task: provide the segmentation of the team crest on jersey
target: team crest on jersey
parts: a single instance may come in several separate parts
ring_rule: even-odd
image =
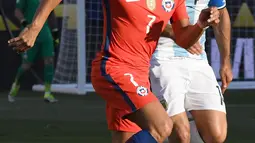
[[[146,0],[146,4],[149,10],[150,9],[152,12],[156,7],[156,0]]]
[[[137,94],[141,96],[145,96],[148,95],[148,89],[142,86],[138,86],[137,89]]]
[[[163,9],[167,12],[171,12],[171,11],[174,7],[175,3],[174,0],[162,0],[162,5]]]

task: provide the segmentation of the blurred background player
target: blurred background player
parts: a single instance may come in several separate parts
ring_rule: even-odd
[[[36,40],[36,42],[33,48],[21,54],[22,56],[22,63],[20,67],[19,67],[16,75],[15,80],[9,93],[8,98],[9,102],[14,102],[20,86],[20,80],[22,75],[31,68],[32,65],[38,57],[42,57],[44,61],[44,81],[45,87],[44,100],[47,102],[53,103],[58,101],[51,93],[51,83],[53,78],[54,72],[54,47],[58,42],[58,30],[55,16],[53,11],[49,17],[49,21],[48,21],[52,28],[52,31],[50,28],[47,22],[43,27]],[[37,8],[40,4],[40,0],[17,0],[16,3],[15,16],[19,19],[23,29],[29,24],[31,23]]]
[[[222,83],[221,88],[218,84],[212,68],[208,65],[207,56],[205,50],[206,35],[204,32],[198,43],[186,50],[180,47],[169,38],[175,39],[174,36],[171,25],[168,25],[159,40],[157,48],[154,53],[151,62],[151,68],[150,77],[152,90],[158,98],[162,101],[166,100],[167,108],[167,112],[174,122],[174,132],[169,139],[171,143],[175,142],[188,143],[190,142],[189,130],[189,122],[185,110],[188,110],[193,115],[200,134],[206,143],[222,143],[225,141],[227,133],[227,125],[225,104],[222,93],[225,91],[228,85],[232,80],[232,75],[230,59],[230,28],[231,28],[229,15],[227,10],[225,7],[227,2],[220,0],[186,0],[186,5],[191,24],[195,24],[199,17],[200,12],[207,6],[216,6],[220,12],[220,23],[213,26],[214,34],[216,38],[221,56],[221,68],[220,72]],[[197,143],[200,141],[196,141],[192,143]]]
[[[150,88],[149,77],[149,61],[158,41],[161,31],[171,16],[173,19],[173,28],[176,32],[175,37],[178,44],[185,48],[192,46],[200,37],[205,27],[218,23],[219,11],[214,7],[208,8],[202,11],[198,22],[194,25],[190,25],[183,0],[166,0],[162,1],[152,0],[147,2],[147,4],[142,1],[128,1],[104,0],[105,20],[105,39],[102,46],[102,50],[97,56],[92,65],[92,83],[96,92],[106,100],[107,104],[107,115],[108,126],[112,133],[112,143],[162,143],[166,137],[170,135],[172,128],[171,121],[164,109],[152,92],[148,90]],[[60,0],[43,0],[31,25],[26,28],[19,36],[8,41],[9,46],[15,46],[16,51],[23,52],[34,46],[35,40],[51,11],[56,7]],[[127,31],[133,34],[126,34]]]

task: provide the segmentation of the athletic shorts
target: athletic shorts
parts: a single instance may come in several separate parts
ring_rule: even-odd
[[[196,110],[215,110],[219,111],[226,112],[224,100],[221,90],[220,86],[219,86],[213,71],[207,61],[180,57],[180,58],[171,59],[164,61],[151,61],[150,76],[151,83],[151,87],[153,92],[158,98],[161,101],[165,100],[167,104],[167,111],[170,117],[180,113],[187,111]]]
[[[103,63],[97,62],[93,62],[92,66],[92,70],[91,74],[92,84],[97,94],[103,98],[106,102],[106,116],[109,130],[121,131],[132,132],[137,132],[141,130],[137,125],[129,120],[124,118],[124,116],[134,112],[143,107],[147,104],[151,102],[158,101],[158,100],[150,90],[149,73],[149,69],[141,70],[135,69],[125,66],[110,66]]]

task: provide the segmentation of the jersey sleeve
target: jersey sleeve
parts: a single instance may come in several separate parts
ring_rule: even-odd
[[[218,8],[218,9],[222,9],[222,8],[226,7],[226,0],[210,0],[208,4],[209,7],[214,6]]]
[[[173,22],[184,19],[188,19],[189,18],[187,13],[186,8],[185,0],[178,0],[177,6],[174,13],[173,14],[171,20]]]
[[[16,8],[20,9],[23,13],[24,12],[26,4],[26,0],[16,0]]]

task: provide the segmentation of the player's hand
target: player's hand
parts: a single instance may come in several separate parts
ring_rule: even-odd
[[[228,64],[224,64],[221,66],[220,73],[221,78],[222,82],[221,88],[222,92],[223,94],[232,80],[233,78],[232,69],[231,71],[231,66],[230,61]]]
[[[197,23],[201,28],[206,28],[207,26],[211,26],[219,23],[220,22],[219,17],[219,12],[217,8],[215,7],[210,7],[206,9],[204,9],[202,10],[199,16],[199,19]]]
[[[23,29],[23,30],[19,35],[19,36],[9,40],[8,43],[10,47],[13,47],[13,51],[14,50],[19,53],[25,52],[27,50],[33,47],[36,40],[36,36],[37,37],[39,33],[37,29],[36,31],[33,27],[30,26],[32,25],[30,25]]]
[[[194,55],[198,55],[202,54],[203,51],[202,48],[201,44],[198,42],[197,41],[194,45],[187,49],[186,50],[190,53]]]

